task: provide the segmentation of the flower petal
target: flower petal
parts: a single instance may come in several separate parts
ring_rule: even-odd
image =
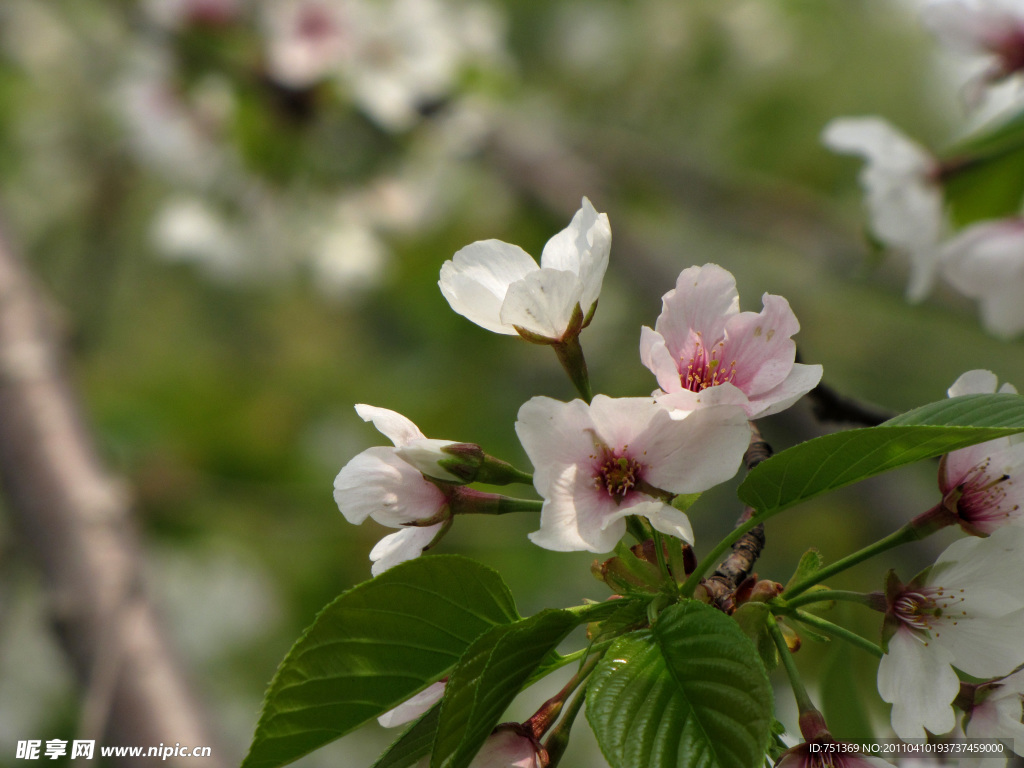
[[[442,528],[443,522],[435,525],[426,527],[407,527],[384,537],[374,546],[370,553],[370,558],[372,562],[371,572],[374,577],[400,563],[418,557]]]
[[[595,452],[595,436],[587,405],[581,399],[566,403],[542,396],[532,398],[520,407],[515,426],[516,433],[534,467],[534,485],[541,493],[566,466],[584,460]]]
[[[378,717],[378,722],[382,727],[391,728],[406,724],[418,718],[424,714],[436,703],[442,698],[447,682],[440,681],[431,685],[393,709]]]
[[[582,476],[577,465],[562,467],[560,472],[544,490],[545,500],[541,509],[540,530],[529,534],[529,538],[534,544],[553,551],[575,551],[584,550],[599,553],[611,551],[626,532],[625,521],[617,515],[619,509],[607,494],[603,499],[595,493],[591,478]]]
[[[578,277],[573,272],[542,268],[511,284],[500,310],[500,321],[506,327],[517,326],[538,335],[554,340],[559,340],[564,336],[575,308],[581,301],[583,287]]]
[[[952,730],[955,724],[952,702],[959,691],[959,679],[950,665],[950,655],[947,650],[924,644],[907,629],[899,629],[889,642],[889,651],[880,661],[877,678],[878,690],[882,699],[893,704],[891,719],[893,729],[901,739],[925,738],[924,728],[935,734],[943,734]]]
[[[746,410],[749,419],[755,419],[781,412],[789,407],[806,394],[817,386],[823,374],[823,367],[819,364],[812,365],[794,364],[787,378],[779,385],[761,395],[750,398],[750,403]]]
[[[539,269],[533,258],[519,247],[497,240],[492,239],[473,243],[459,250],[452,259],[443,263],[440,274],[439,287],[454,311],[488,330],[502,334],[515,335],[516,331],[502,322],[500,318],[501,307],[510,285]]]
[[[687,515],[671,506],[662,503],[656,511],[650,511],[644,514],[654,529],[692,544],[694,543],[694,536],[692,526]]]
[[[723,352],[722,365],[731,366],[735,361],[736,375],[731,381],[752,398],[781,384],[789,374],[794,364],[796,346],[791,337],[799,331],[799,323],[785,298],[764,293],[763,302],[764,307],[761,313],[743,312],[733,316],[726,323],[727,344]]]
[[[611,232],[607,214],[599,214],[588,199],[584,197],[580,208],[567,228],[550,239],[543,249],[540,267],[572,272],[578,276],[582,289],[580,303],[585,314],[598,298],[608,262],[611,242]]]
[[[421,440],[425,437],[416,425],[406,417],[394,411],[365,404],[358,404],[354,407],[358,415],[365,421],[372,422],[376,429],[390,439],[396,447],[401,447],[415,440]]]
[[[433,516],[445,505],[445,497],[437,487],[424,479],[418,471],[396,455],[392,447],[374,447],[360,453],[347,463],[338,474],[334,483],[334,497],[342,513],[350,523],[358,524],[371,517],[382,524],[394,527]]]
[[[739,299],[733,274],[715,264],[706,264],[701,267],[691,267],[682,271],[677,280],[676,287],[664,295],[662,301],[662,311],[656,322],[655,329],[665,340],[669,353],[677,360],[683,358],[690,360],[696,336],[701,336],[707,345],[713,344],[723,335],[727,319],[739,311]]]
[[[946,391],[949,398],[971,394],[990,394],[995,393],[998,382],[997,376],[992,372],[987,370],[977,369],[962,373],[951,387]]]

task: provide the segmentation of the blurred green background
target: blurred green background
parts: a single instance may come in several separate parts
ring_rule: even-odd
[[[354,402],[388,407],[411,417],[428,436],[478,442],[489,452],[527,466],[512,429],[518,407],[534,394],[571,399],[571,387],[548,350],[484,331],[451,312],[436,286],[439,265],[465,244],[493,236],[537,254],[587,195],[612,221],[613,251],[596,319],[582,337],[595,390],[615,396],[646,395],[656,384],[636,353],[640,325],[652,325],[681,268],[713,261],[736,273],[744,309],[758,310],[763,291],[788,297],[803,327],[797,339],[803,361],[824,364],[826,382],[843,393],[899,411],[941,398],[959,373],[979,366],[1024,386],[1024,360],[1018,346],[984,337],[970,303],[942,290],[918,307],[904,303],[905,263],[873,252],[865,237],[856,160],[828,154],[817,137],[832,117],[878,113],[930,147],[943,147],[964,125],[955,81],[909,5],[890,0],[550,0],[377,2],[374,47],[341,53],[311,32],[327,52],[288,53],[287,2],[6,0],[0,6],[0,208],[5,228],[54,302],[71,347],[73,370],[106,460],[132,487],[147,552],[150,587],[204,698],[210,703],[228,764],[245,754],[267,681],[292,642],[324,603],[369,576],[368,552],[385,528],[345,523],[331,496],[333,476],[353,455],[385,440],[354,414]],[[66,663],[51,638],[38,575],[13,528],[0,517],[0,764],[12,763],[16,739],[72,737],[80,704]],[[936,501],[933,464],[811,503],[771,522],[760,575],[785,582],[802,550],[815,545],[831,560],[889,531]],[[593,555],[541,551],[525,539],[537,521],[524,517],[459,520],[439,549],[478,557],[504,575],[525,614],[608,593],[588,572]],[[300,761],[303,766],[368,766],[392,735],[374,725]],[[728,530],[740,510],[731,485],[702,499],[692,512],[700,549]],[[825,430],[801,404],[762,425],[776,451]],[[421,64],[439,71],[424,84],[401,68],[415,46],[448,60]],[[847,585],[873,590],[894,558],[849,573]],[[942,541],[898,557],[904,578],[929,562]],[[563,765],[597,765],[599,759],[583,735]],[[870,662],[850,657],[857,683],[876,699]],[[432,22],[418,24],[421,41],[398,21],[426,3]],[[365,91],[384,88],[390,75],[406,90],[382,106]],[[526,717],[543,697],[539,695],[512,715]],[[806,656],[825,655],[808,639]]]

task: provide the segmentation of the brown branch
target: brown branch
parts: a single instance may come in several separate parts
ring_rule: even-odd
[[[711,597],[722,610],[731,613],[734,608],[733,597],[737,587],[752,573],[755,564],[766,542],[763,522],[752,528],[733,544],[731,553],[720,563],[714,574],[702,582]],[[748,472],[772,455],[772,450],[769,444],[763,440],[757,427],[751,422],[752,435],[749,446],[744,455],[744,464]],[[755,511],[747,506],[737,522],[737,527],[748,520]]]
[[[202,761],[205,768],[224,765],[208,729],[208,720],[192,694],[143,589],[138,535],[132,524],[127,490],[104,470],[64,368],[57,336],[41,295],[0,228],[0,483],[16,526],[42,571],[56,632],[85,693],[78,738],[95,739],[99,745],[150,746],[212,746],[213,756]],[[124,766],[151,764],[152,758],[123,758]],[[171,758],[166,765],[196,765],[188,758]]]

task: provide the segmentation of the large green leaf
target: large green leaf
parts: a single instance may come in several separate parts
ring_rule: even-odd
[[[768,745],[773,708],[771,687],[755,647],[731,618],[704,603],[689,601],[666,608],[652,629],[625,635],[612,645],[595,671],[587,691],[587,716],[604,754],[613,768],[761,768]]]
[[[344,593],[325,608],[283,659],[266,694],[264,706],[244,768],[273,768],[285,764],[349,732],[405,700],[448,673],[473,641],[492,627],[509,623],[519,618],[510,594],[498,574],[468,558],[446,555],[420,558],[404,563]]]
[[[776,454],[753,469],[738,489],[740,499],[755,509],[761,519],[827,492],[919,460],[941,455],[957,449],[996,438],[1024,432],[1024,397],[1010,394],[968,395],[936,402],[908,412],[875,427],[851,430],[813,439]]]
[[[431,762],[431,768],[465,768],[469,764],[508,706],[541,663],[566,635],[582,620],[568,611],[552,609],[510,625],[495,627],[477,639],[467,651],[450,678],[441,710]]]

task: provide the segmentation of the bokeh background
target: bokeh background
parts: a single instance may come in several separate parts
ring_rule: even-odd
[[[144,543],[148,588],[205,703],[226,764],[243,757],[275,665],[324,603],[369,576],[368,552],[385,528],[345,523],[331,496],[333,476],[350,457],[384,439],[352,411],[354,402],[388,407],[411,417],[428,436],[478,442],[489,452],[527,466],[512,429],[517,408],[534,394],[571,399],[572,389],[548,350],[484,331],[451,312],[436,286],[439,266],[463,244],[495,236],[536,254],[588,196],[612,221],[613,251],[596,319],[582,337],[595,390],[616,396],[647,394],[656,384],[637,356],[640,326],[652,325],[681,268],[713,261],[736,273],[744,309],[757,310],[763,291],[787,296],[803,326],[797,342],[804,362],[823,363],[826,383],[842,393],[897,411],[939,399],[959,373],[979,366],[1024,386],[1020,345],[985,337],[970,303],[942,289],[920,306],[904,302],[905,263],[874,248],[865,234],[856,160],[827,153],[818,139],[834,116],[880,114],[928,146],[941,149],[969,128],[960,96],[961,72],[920,26],[914,5],[893,0],[411,0],[74,0],[5,0],[0,6],[0,211],[4,229],[52,301],[71,354],[72,372],[106,462],[129,485]],[[19,738],[73,738],[81,710],[79,690],[54,638],[38,565],[7,515],[0,516],[0,764],[12,763]],[[893,529],[937,500],[931,463],[806,505],[770,523],[760,575],[784,581],[809,545],[833,559]],[[526,541],[535,518],[460,519],[439,549],[477,557],[504,575],[525,614],[608,594],[588,571],[593,555],[543,552]],[[822,659],[846,681],[822,686],[840,699],[862,689],[884,734],[886,711],[877,700],[870,661],[805,642],[806,670]],[[372,725],[300,761],[303,766],[368,766],[393,735]],[[692,512],[700,546],[727,532],[740,510],[731,485],[702,499]],[[854,571],[845,583],[871,590],[891,564],[907,577],[931,560],[944,539]],[[803,404],[762,424],[776,450],[826,430]],[[600,765],[582,722],[566,766]],[[544,697],[538,693],[512,715],[526,717]],[[850,615],[870,635],[878,621]]]

